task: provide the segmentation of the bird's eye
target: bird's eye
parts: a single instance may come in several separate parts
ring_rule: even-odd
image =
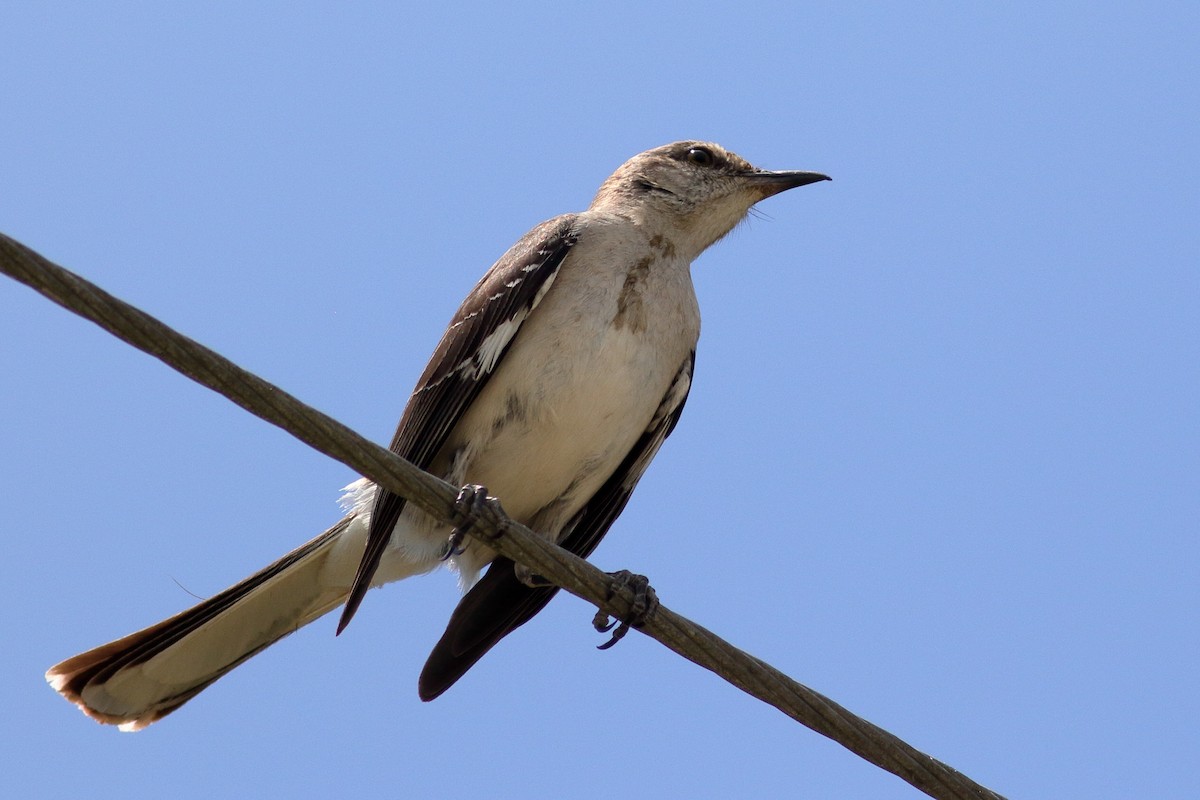
[[[701,166],[711,166],[715,163],[716,158],[710,149],[699,147],[689,148],[686,154],[687,160],[694,164]]]

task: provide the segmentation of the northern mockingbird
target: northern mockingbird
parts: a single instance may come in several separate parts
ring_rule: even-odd
[[[390,448],[399,455],[454,484],[487,486],[510,516],[584,558],[589,555],[620,513],[644,471],[678,421],[690,388],[700,317],[689,264],[742,220],[756,202],[788,189],[829,179],[815,172],[761,170],[716,144],[686,140],[637,154],[604,181],[587,211],[552,218],[527,233],[481,278],[454,316],[408,402]],[[51,686],[97,721],[137,731],[173,711],[231,669],[281,638],[344,604],[338,632],[345,628],[369,588],[433,570],[445,560],[458,572],[466,592],[419,678],[419,695],[427,701],[443,693],[498,641],[534,616],[556,593],[477,541],[451,537],[452,529],[364,479],[346,488],[347,515],[329,530],[229,589],[167,620],[64,661],[46,672]]]

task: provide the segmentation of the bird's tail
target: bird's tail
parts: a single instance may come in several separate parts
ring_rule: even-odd
[[[142,630],[63,661],[45,673],[51,686],[92,718],[127,731],[140,730],[173,711],[236,666],[283,637],[339,606],[345,599],[365,542],[365,524],[352,514],[316,538],[239,583],[181,613]]]

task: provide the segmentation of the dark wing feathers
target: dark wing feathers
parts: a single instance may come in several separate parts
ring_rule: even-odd
[[[432,700],[448,689],[496,643],[537,614],[558,591],[557,587],[528,587],[516,578],[513,561],[499,556],[491,564],[483,577],[466,595],[455,610],[443,635],[429,657],[419,679],[419,695],[424,701]],[[680,417],[690,388],[695,356],[694,351],[681,367],[647,429],[618,468],[565,528],[567,533],[559,545],[584,559],[593,551],[625,506],[637,483]]]
[[[391,450],[423,469],[427,469],[466,409],[482,389],[510,346],[520,324],[540,301],[578,237],[575,215],[563,215],[535,227],[513,246],[480,280],[456,313],[411,396],[392,441]],[[388,491],[378,491],[375,499],[366,549],[339,622],[338,633],[343,630],[359,607],[406,502]],[[484,359],[482,345],[505,324],[516,320],[510,337]]]

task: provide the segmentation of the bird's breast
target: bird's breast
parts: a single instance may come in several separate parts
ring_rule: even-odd
[[[700,323],[687,265],[661,263],[643,252],[633,257],[586,246],[573,252],[547,295],[522,326],[496,370],[448,444],[455,456],[452,482],[484,484],[514,518],[552,534],[582,507],[627,455],[647,427],[682,364],[694,348]],[[584,269],[592,259],[605,255],[621,260],[619,269]]]

